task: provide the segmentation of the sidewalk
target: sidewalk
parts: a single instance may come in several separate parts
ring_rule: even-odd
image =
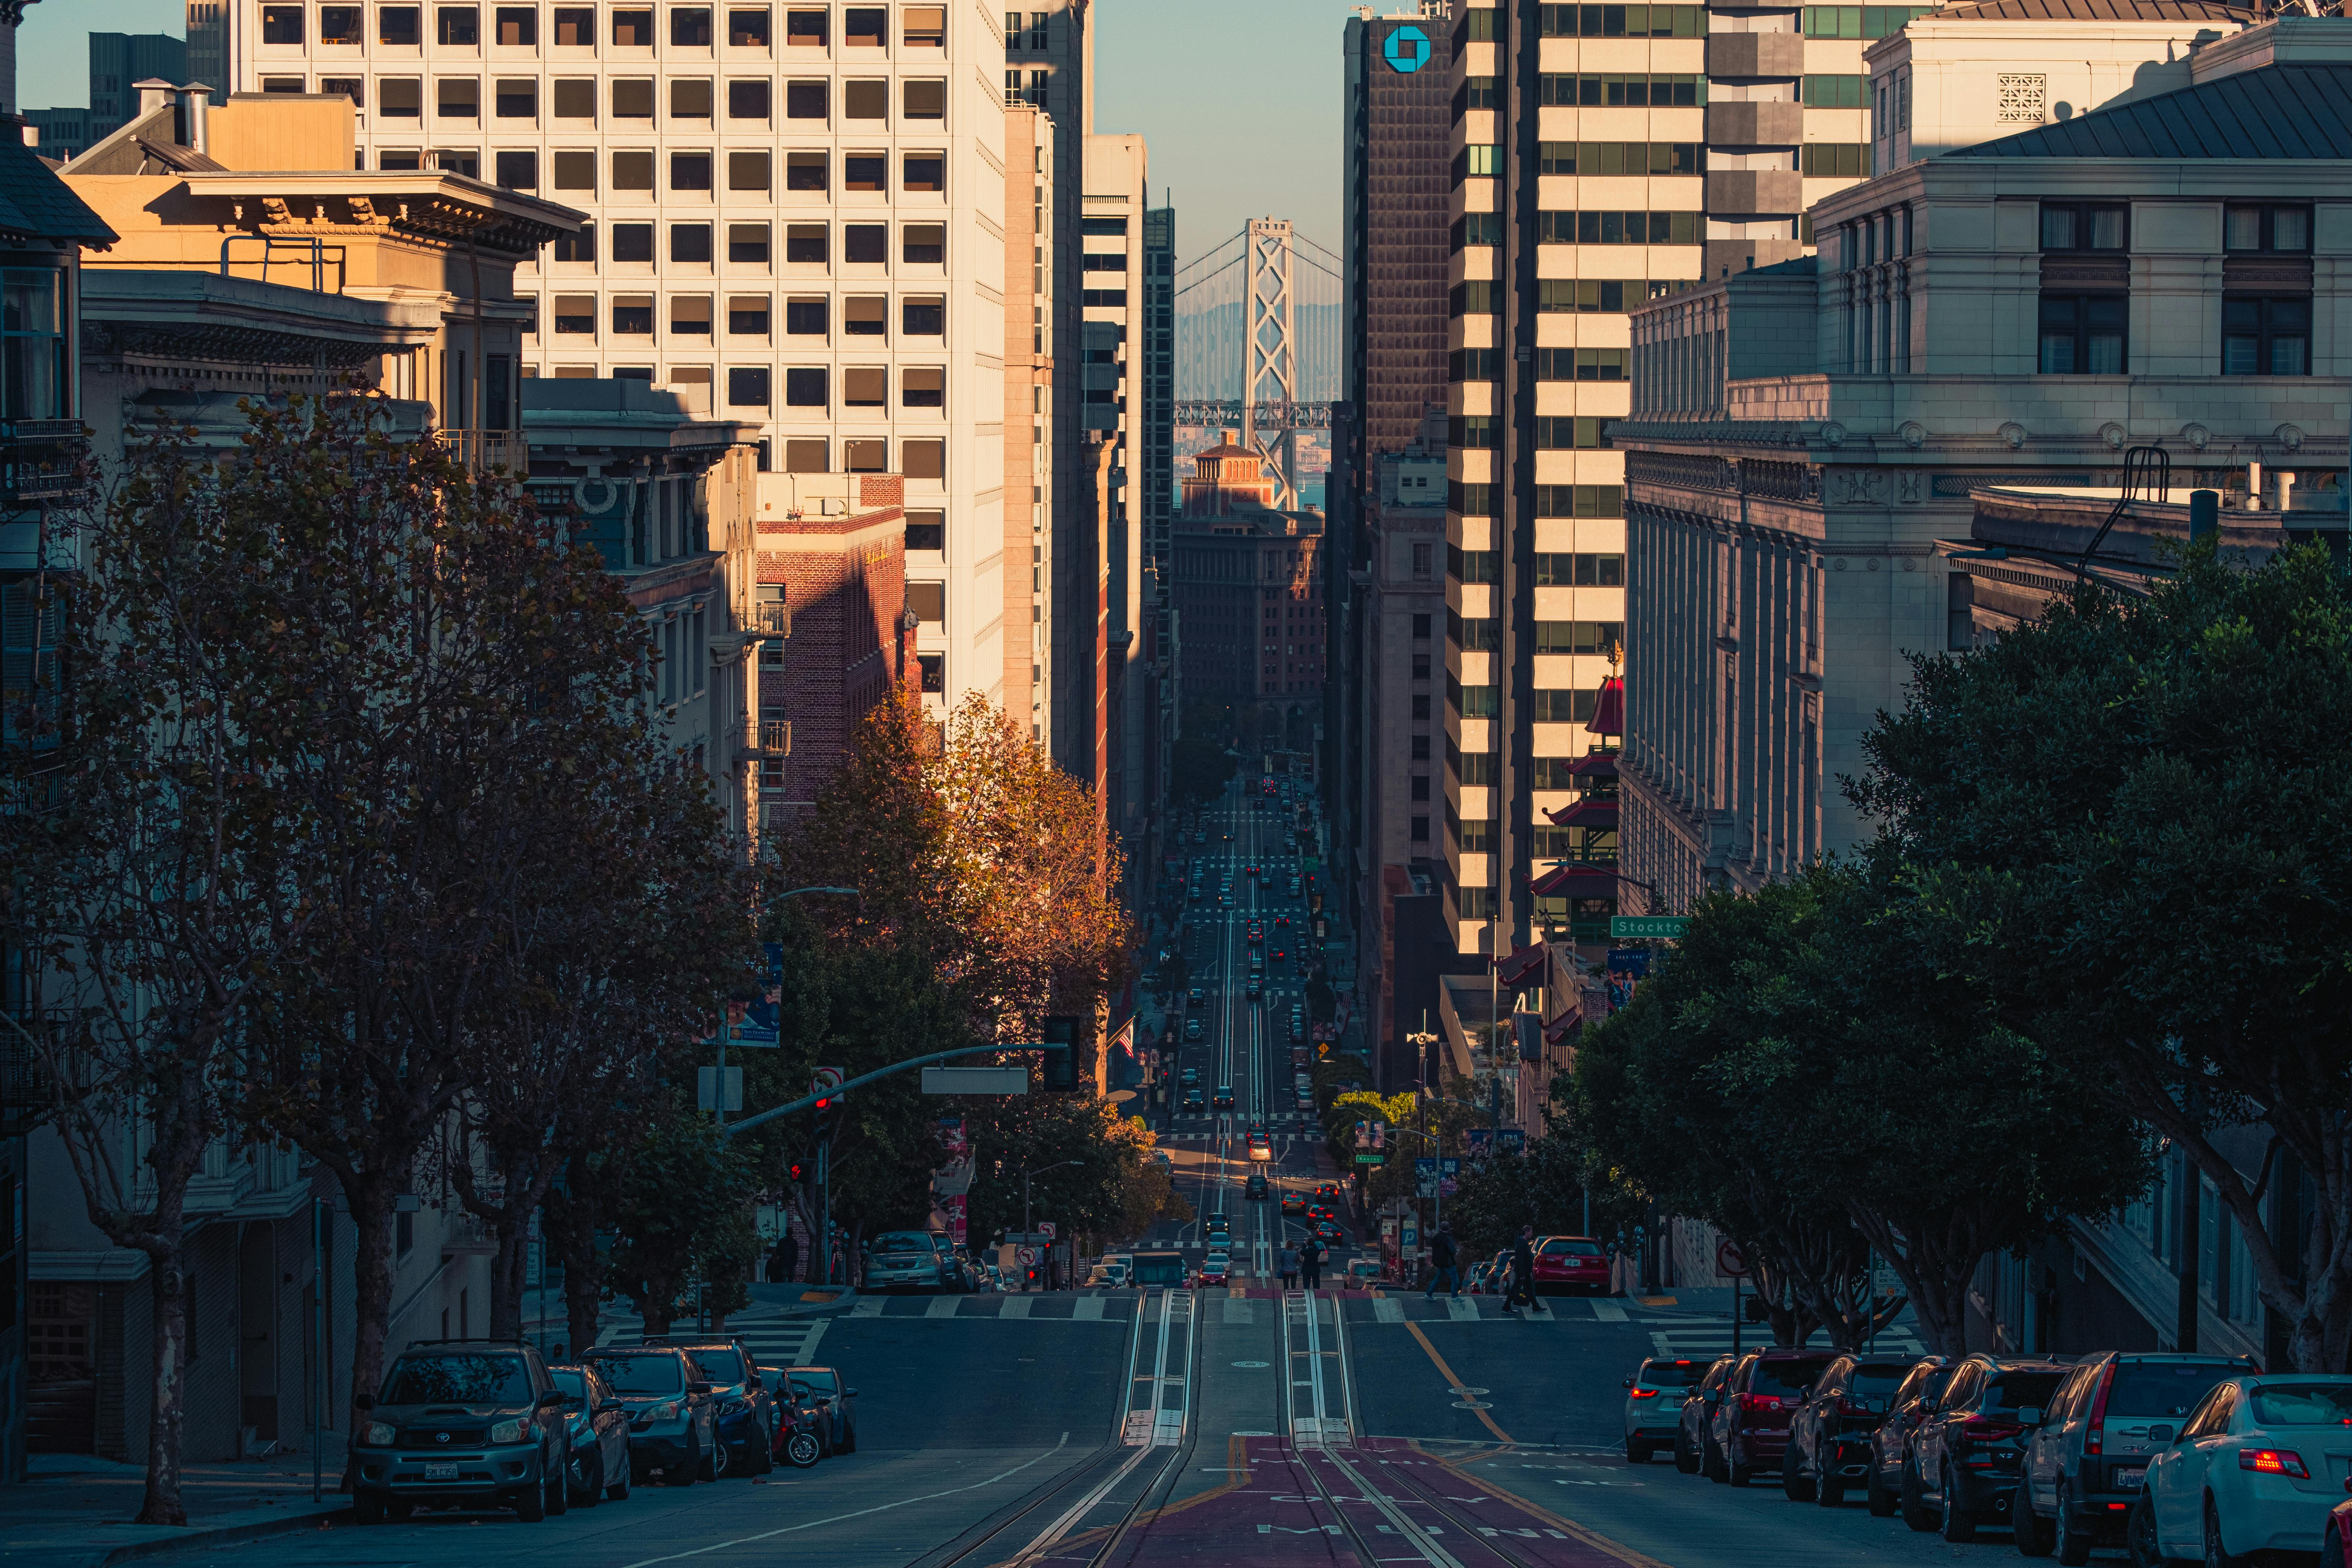
[[[183,1475],[183,1498],[191,1523],[185,1528],[132,1525],[144,1491],[144,1468],[80,1456],[34,1455],[26,1483],[0,1493],[0,1564],[40,1564],[42,1568],[100,1568],[194,1545],[218,1546],[325,1524],[348,1508],[336,1490],[341,1479],[339,1458],[323,1470],[323,1502],[311,1501],[310,1457],[293,1454],[256,1462],[191,1465]]]

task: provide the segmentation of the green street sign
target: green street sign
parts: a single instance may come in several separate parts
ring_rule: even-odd
[[[1385,1163],[1385,1154],[1364,1152],[1356,1154],[1354,1163],[1359,1165],[1379,1166]]]
[[[1689,916],[1643,916],[1612,915],[1609,934],[1612,940],[1637,939],[1680,939],[1685,934]]]

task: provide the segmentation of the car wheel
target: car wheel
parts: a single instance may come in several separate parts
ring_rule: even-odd
[[[1842,1504],[1845,1489],[1843,1482],[1825,1477],[1817,1479],[1814,1486],[1814,1501],[1822,1508],[1835,1509]]]
[[[2324,1533],[2322,1549],[2319,1561],[2321,1568],[2345,1568],[2347,1560],[2345,1552],[2343,1536],[2332,1516]]]
[[[2211,1498],[2208,1497],[2205,1505],[2203,1568],[2243,1568],[2245,1559],[2227,1552],[2224,1545],[2217,1510]]]
[[[1624,1452],[1628,1462],[1635,1464],[1646,1464],[1652,1457],[1652,1447],[1647,1443],[1638,1441],[1629,1436],[1624,1442]]]
[[[2127,1555],[2134,1568],[2168,1568],[2172,1561],[2161,1552],[2149,1496],[2144,1489],[2130,1506],[2126,1523],[2126,1544]]]
[[[2011,1504],[2011,1525],[2014,1542],[2020,1554],[2028,1557],[2041,1557],[2048,1555],[2052,1550],[2053,1528],[2051,1521],[2042,1519],[2032,1508],[2024,1484],[2021,1480]],[[2064,1499],[2062,1491],[2059,1501],[2060,1516],[2063,1517]]]
[[[714,1440],[710,1448],[703,1457],[699,1472],[700,1479],[716,1483],[728,1471],[728,1445],[714,1433]]]
[[[559,1517],[566,1513],[569,1508],[570,1479],[570,1461],[568,1451],[563,1461],[549,1469],[541,1487],[546,1514]]]
[[[1699,1467],[1698,1453],[1689,1443],[1678,1428],[1674,1446],[1674,1458],[1676,1470],[1680,1473],[1687,1475],[1697,1473]]]
[[[575,1454],[569,1468],[572,1501],[582,1508],[593,1508],[602,1499],[604,1477],[601,1446],[594,1446],[584,1458]]]
[[[1738,1451],[1735,1447],[1727,1447],[1724,1451],[1725,1480],[1733,1488],[1746,1488],[1752,1482],[1754,1470],[1752,1465],[1735,1456]]]
[[[1915,1466],[1906,1460],[1903,1473],[1901,1486],[1901,1510],[1904,1521],[1914,1531],[1924,1533],[1935,1531],[1937,1521],[1937,1514],[1928,1508]]]
[[[376,1525],[383,1523],[387,1513],[385,1499],[379,1493],[361,1491],[354,1494],[353,1512],[356,1522],[362,1525]]]
[[[545,1485],[530,1485],[515,1495],[513,1506],[518,1520],[522,1522],[541,1522],[547,1516],[546,1489]]]
[[[698,1447],[690,1436],[685,1458],[681,1463],[664,1466],[663,1479],[665,1485],[676,1487],[688,1487],[695,1484],[702,1468],[702,1459]]]
[[[1975,1541],[1977,1523],[1975,1513],[1962,1505],[1958,1479],[1947,1466],[1941,1474],[1941,1535],[1948,1542],[1958,1544]]]
[[[818,1441],[814,1435],[805,1430],[795,1430],[787,1440],[784,1450],[787,1461],[796,1468],[804,1468],[815,1466],[821,1457]]]
[[[747,1473],[755,1476],[767,1475],[774,1469],[773,1443],[765,1433],[761,1433],[759,1440],[750,1447],[751,1461]]]
[[[1726,1479],[1722,1450],[1712,1439],[1711,1434],[1701,1439],[1703,1444],[1700,1459],[1700,1473],[1711,1481],[1720,1482]]]
[[[1813,1501],[1816,1492],[1815,1481],[1803,1475],[1792,1447],[1784,1453],[1781,1469],[1782,1487],[1785,1498],[1793,1502]]]
[[[618,1479],[610,1480],[604,1489],[604,1495],[609,1500],[619,1501],[627,1500],[633,1479],[633,1467],[630,1461],[624,1459]],[[600,1469],[603,1468],[600,1452]]]
[[[1864,1486],[1866,1508],[1871,1516],[1880,1518],[1891,1517],[1897,1511],[1898,1502],[1895,1496],[1885,1485],[1874,1454],[1868,1464]]]
[[[2067,1568],[2085,1568],[2095,1543],[2095,1532],[2075,1510],[2068,1489],[2062,1485],[2058,1492],[2056,1511],[2050,1533],[2050,1538],[2058,1561]]]

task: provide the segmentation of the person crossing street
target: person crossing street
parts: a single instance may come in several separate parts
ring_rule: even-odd
[[[1531,1311],[1538,1310],[1532,1291],[1533,1264],[1532,1240],[1534,1233],[1532,1226],[1523,1226],[1510,1258],[1510,1283],[1505,1302],[1505,1309],[1515,1312],[1522,1300]]]
[[[1424,1294],[1426,1299],[1433,1300],[1441,1282],[1447,1286],[1450,1296],[1458,1297],[1462,1291],[1456,1267],[1457,1249],[1449,1229],[1442,1226],[1432,1241],[1432,1273]]]
[[[1319,1279],[1324,1249],[1318,1238],[1309,1236],[1302,1242],[1299,1254],[1305,1289],[1310,1291],[1319,1289]]]

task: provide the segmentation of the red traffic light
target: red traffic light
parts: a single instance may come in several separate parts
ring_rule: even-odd
[[[804,1181],[805,1168],[802,1162],[795,1161],[789,1163],[787,1168],[789,1180],[796,1184]]]

